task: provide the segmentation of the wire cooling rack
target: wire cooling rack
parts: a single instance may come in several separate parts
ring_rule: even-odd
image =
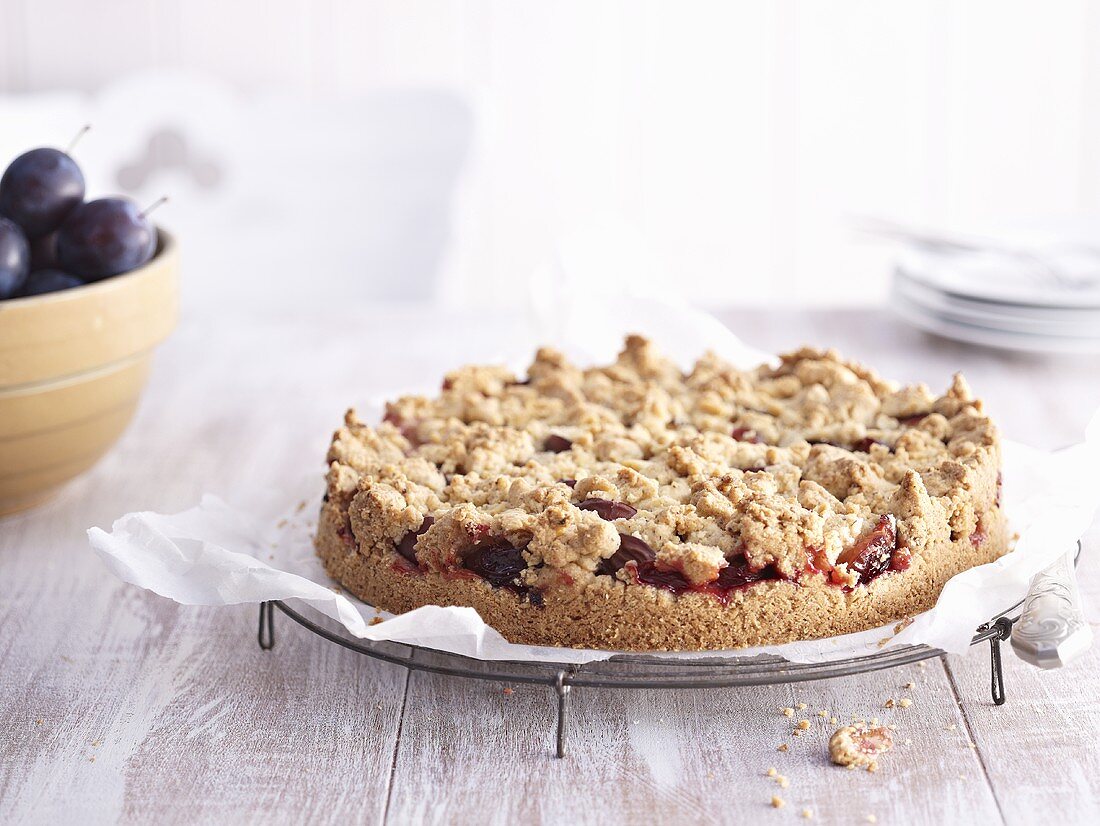
[[[258,639],[261,648],[268,651],[275,646],[274,613],[275,608],[318,636],[361,654],[413,670],[486,681],[547,685],[555,691],[557,699],[556,756],[564,758],[573,688],[690,689],[765,685],[813,681],[887,669],[944,655],[941,650],[922,645],[893,648],[874,654],[821,663],[793,663],[775,655],[740,658],[667,659],[659,655],[619,654],[608,660],[580,664],[485,661],[408,644],[363,640],[350,636],[344,627],[318,613],[315,621],[281,601],[261,602]],[[970,645],[990,644],[991,696],[997,706],[1006,702],[1000,644],[1010,636],[1020,602],[978,627]]]
[[[769,685],[820,680],[897,667],[944,655],[941,650],[922,645],[903,646],[868,655],[814,664],[794,663],[774,655],[680,659],[653,654],[620,654],[606,660],[582,664],[485,661],[412,645],[385,641],[377,642],[355,638],[340,624],[310,609],[311,617],[279,600],[260,604],[258,640],[261,649],[270,650],[275,646],[274,617],[276,608],[306,629],[325,639],[366,656],[414,670],[483,681],[545,685],[553,690],[557,699],[556,753],[559,758],[565,755],[573,688],[682,689]],[[1001,612],[977,628],[970,645],[990,644],[991,696],[995,705],[1003,705],[1006,700],[1000,644],[1009,638],[1022,601]]]

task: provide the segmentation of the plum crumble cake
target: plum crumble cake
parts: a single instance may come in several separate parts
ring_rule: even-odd
[[[328,452],[329,469],[316,546],[330,574],[354,594],[379,608],[400,613],[427,604],[470,606],[513,643],[627,650],[726,649],[828,636],[875,627],[928,609],[950,577],[1006,552],[1006,528],[999,497],[1000,446],[997,431],[960,375],[938,399],[923,385],[900,388],[830,351],[803,349],[782,357],[779,366],[743,371],[708,353],[685,375],[642,337],[630,336],[615,363],[581,370],[553,349],[541,348],[523,380],[501,367],[468,366],[446,375],[438,398],[407,396],[388,404],[382,423],[370,427],[349,411]]]

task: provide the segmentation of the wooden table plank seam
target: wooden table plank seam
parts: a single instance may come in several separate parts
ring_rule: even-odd
[[[396,736],[392,749],[390,771],[385,794],[385,802],[380,823],[385,824],[389,822],[389,815],[398,761],[398,753],[401,745],[405,721],[406,711],[409,693],[409,686],[413,670],[406,668],[404,686]]]
[[[978,743],[968,711],[963,703],[961,691],[946,657],[939,657],[938,661],[943,671],[955,702],[960,712],[969,742],[974,744],[973,750],[981,768],[983,779],[996,805],[1002,823],[1007,823],[1002,801],[993,782],[981,747]]]

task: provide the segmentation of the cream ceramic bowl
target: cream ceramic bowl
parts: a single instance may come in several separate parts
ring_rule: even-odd
[[[173,238],[161,230],[157,254],[150,262],[131,272],[77,288],[39,296],[0,301],[0,515],[30,507],[47,498],[63,484],[92,466],[116,441],[130,421],[147,377],[153,350],[171,331],[177,319],[179,251]]]

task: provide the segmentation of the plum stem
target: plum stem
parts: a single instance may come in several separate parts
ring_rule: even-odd
[[[72,139],[66,149],[65,154],[70,155],[76,146],[86,133],[90,131],[92,127],[90,124],[85,124]]]
[[[169,200],[168,196],[162,196],[155,201],[138,214],[143,218],[147,217],[149,214]]]

